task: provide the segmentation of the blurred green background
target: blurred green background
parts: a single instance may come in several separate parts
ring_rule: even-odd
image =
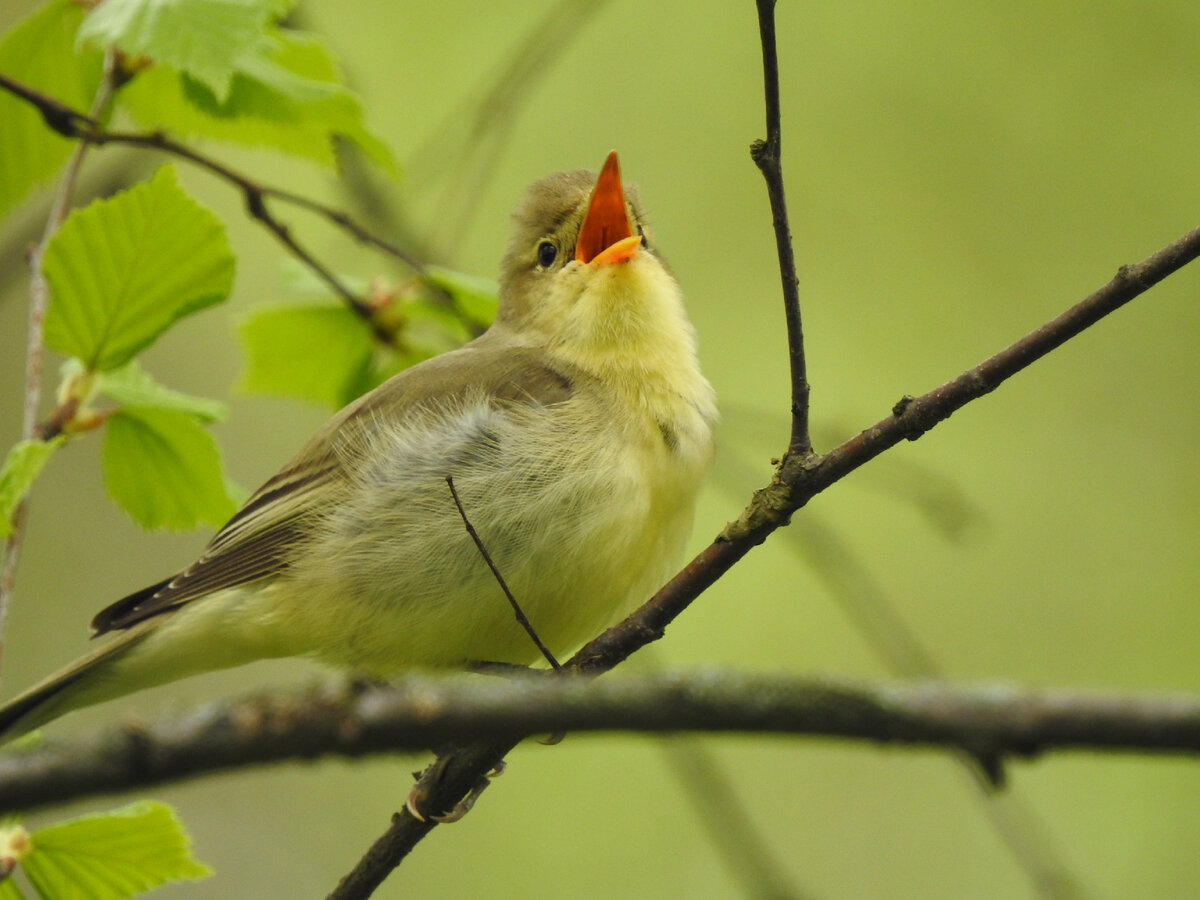
[[[784,106],[784,160],[800,273],[819,450],[882,418],[901,394],[925,391],[996,351],[1197,223],[1200,195],[1200,7],[1191,2],[784,3],[778,11]],[[847,608],[847,598],[882,595],[952,679],[1103,688],[1200,690],[1200,482],[1194,450],[1200,440],[1199,270],[1193,266],[914,443],[899,447],[829,491],[701,598],[655,648],[653,664],[706,664],[880,678],[889,672]],[[538,79],[495,108],[484,140],[472,131],[479,104],[523,37],[559,3],[394,2],[302,2],[299,23],[328,37],[406,173],[394,190],[411,229],[462,270],[492,276],[507,238],[507,217],[525,183],[556,169],[597,166],[616,147],[685,291],[725,416],[718,470],[699,510],[697,549],[738,512],[787,440],[785,341],[767,199],[746,147],[763,133],[758,33],[752,2],[568,3],[572,27]],[[377,896],[738,897],[743,891],[708,834],[729,827],[698,812],[658,740],[575,735],[553,748],[532,744],[512,753],[508,772],[463,824],[437,830]],[[811,740],[723,738],[706,742],[795,891],[816,898],[1021,898],[1033,891],[956,762],[942,755]],[[322,897],[386,825],[423,758],[283,767],[154,790],[152,796],[176,804],[216,879],[163,891],[162,898]],[[1200,855],[1196,851],[1200,772],[1193,761],[1073,754],[1012,766],[1012,790],[1045,825],[1033,839],[1097,898],[1200,896]],[[189,562],[207,535],[144,535],[104,498],[95,439],[60,453],[39,485],[5,649],[4,692],[10,694],[81,652],[96,608]],[[184,168],[186,185],[228,219],[240,266],[233,301],[177,327],[143,362],[164,383],[231,401],[233,418],[218,428],[232,478],[249,487],[270,475],[326,415],[322,409],[230,392],[240,367],[234,322],[254,302],[282,299],[280,248],[241,214],[239,198],[222,184]],[[9,229],[0,312],[0,440],[18,437],[26,291],[19,233]],[[195,680],[123,704],[142,711],[315,675],[301,664],[270,664]],[[343,204],[350,201],[329,174],[275,155],[210,145],[219,156],[271,182]],[[339,271],[386,273],[386,262],[289,211],[284,214]],[[114,704],[62,722],[61,732],[122,713]],[[0,16],[5,27],[30,4],[9,0]],[[91,159],[101,170],[122,160],[109,149]]]

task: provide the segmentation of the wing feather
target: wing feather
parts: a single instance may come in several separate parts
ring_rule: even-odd
[[[399,374],[339,412],[321,427],[290,463],[256,491],[211,541],[201,558],[176,576],[123,598],[100,611],[91,623],[96,634],[125,628],[219,590],[277,576],[287,570],[309,534],[318,512],[340,502],[347,469],[355,466],[356,456],[367,444],[356,436],[378,418],[403,419],[417,407],[454,409],[454,401],[470,393],[484,392],[498,403],[531,406],[562,402],[573,394],[575,373],[549,362],[543,352],[503,345],[488,334],[467,346]]]

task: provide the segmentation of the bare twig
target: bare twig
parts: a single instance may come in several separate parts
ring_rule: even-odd
[[[753,733],[828,738],[919,748],[949,748],[1021,759],[1076,751],[1152,753],[1193,758],[1200,753],[1200,695],[1019,688],[1002,684],[955,686],[934,682],[867,683],[845,680],[707,669],[609,677],[601,679],[525,675],[502,679],[412,674],[391,686],[362,687],[341,683],[202,706],[151,722],[112,726],[63,742],[0,754],[0,810],[25,809],[261,764],[418,751],[436,743],[492,739],[511,745],[526,736],[556,731]]]
[[[513,594],[466,513],[451,476],[447,475],[445,479],[458,512],[468,533],[514,611],[517,621],[527,633],[534,644],[555,671],[561,671],[562,667],[549,648],[545,645]]]
[[[755,140],[751,146],[751,155],[764,177],[770,204],[781,278],[789,351],[792,426],[788,454],[804,458],[812,453],[809,423],[810,387],[807,378],[806,363],[796,267],[787,210],[781,164],[781,123],[778,68],[774,16],[775,0],[757,0],[757,6],[763,62],[766,123],[766,140]]]

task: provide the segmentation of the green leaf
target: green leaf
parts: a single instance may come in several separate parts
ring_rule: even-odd
[[[191,414],[175,410],[140,407],[125,407],[108,418],[101,456],[106,487],[111,497],[145,528],[182,530],[195,527],[202,522],[219,527],[234,513],[236,507],[227,492],[218,449],[212,437]]]
[[[95,381],[96,389],[122,406],[150,407],[189,413],[205,423],[223,420],[228,417],[228,407],[213,399],[192,396],[166,387],[155,380],[134,360],[122,367],[99,375]]]
[[[74,52],[74,35],[86,10],[70,0],[52,0],[8,30],[0,41],[0,72],[82,111],[90,107],[102,75],[102,56],[94,51]],[[46,182],[60,169],[72,150],[73,142],[51,131],[33,105],[6,92],[0,92],[0,216],[24,199],[32,189]]]
[[[332,138],[338,134],[355,142],[376,162],[392,172],[397,167],[389,149],[366,128],[360,99],[342,84],[342,77],[331,50],[318,38],[303,32],[272,30],[240,64],[227,96],[222,98],[200,82],[162,66],[145,70],[121,92],[122,103],[145,127],[162,128],[183,136],[210,137],[270,147],[332,167],[337,163]]]
[[[260,306],[250,311],[239,327],[239,336],[248,361],[238,386],[241,390],[295,397],[335,407],[343,406],[354,386],[360,384],[371,363],[374,351],[370,329],[362,319],[345,306],[330,304],[281,304]]]
[[[222,102],[228,95],[233,77],[243,57],[252,55],[267,26],[278,14],[276,0],[107,0],[94,8],[82,23],[78,35],[79,43],[92,43],[105,48],[115,46],[128,55],[148,57],[156,63],[170,66],[202,83]]]
[[[226,299],[232,284],[234,262],[220,220],[182,191],[172,166],[164,166],[149,180],[106,200],[100,200],[72,213],[47,246],[42,265],[53,294],[45,322],[45,343],[66,355],[79,357],[89,369],[104,371],[122,366],[180,318]]]
[[[249,57],[242,71],[247,78],[260,83],[296,104],[300,124],[323,136],[326,145],[335,134],[352,141],[373,161],[393,174],[396,170],[395,160],[388,146],[367,128],[360,97],[344,85],[344,78],[334,54],[321,37],[306,32],[279,30],[268,53],[259,58]]]
[[[25,900],[24,896],[11,878],[0,882],[0,900]]]
[[[7,536],[12,531],[12,517],[17,507],[52,455],[65,441],[65,437],[59,436],[49,441],[37,440],[26,440],[18,442],[9,451],[0,470],[0,536]]]
[[[427,266],[424,272],[431,282],[449,294],[454,301],[457,308],[467,317],[479,325],[488,326],[494,321],[498,304],[498,283],[494,280],[473,276],[436,266]]]
[[[84,816],[35,831],[33,835],[34,850],[22,863],[29,880],[42,897],[57,900],[122,900],[170,882],[201,879],[211,875],[213,870],[192,856],[189,837],[170,807],[157,802],[139,802],[112,812]]]

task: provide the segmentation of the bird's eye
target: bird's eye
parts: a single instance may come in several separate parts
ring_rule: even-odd
[[[554,262],[558,253],[558,248],[554,243],[548,240],[544,240],[537,246],[537,257],[539,266],[543,268],[549,268]]]

